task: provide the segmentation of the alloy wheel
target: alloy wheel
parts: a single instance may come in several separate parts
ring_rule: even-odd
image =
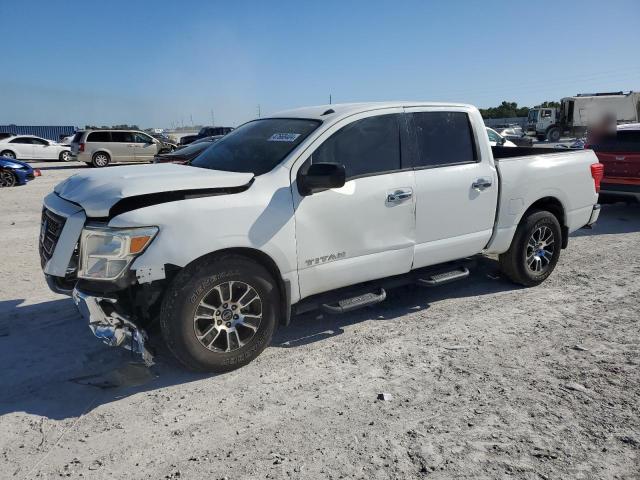
[[[255,288],[247,283],[239,281],[228,281],[215,286],[202,298],[194,314],[194,331],[197,339],[207,349],[215,352],[226,353],[234,351],[246,345],[255,335],[260,325],[262,318],[262,301]]]
[[[554,236],[552,229],[544,225],[535,229],[529,239],[526,250],[526,261],[527,267],[533,272],[537,274],[544,273],[549,267],[555,251]]]

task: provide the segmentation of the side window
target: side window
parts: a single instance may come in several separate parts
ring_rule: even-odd
[[[541,117],[544,118],[550,118],[552,115],[552,111],[550,110],[543,110],[542,113]]]
[[[93,132],[89,134],[86,141],[89,142],[109,142],[111,141],[111,137],[110,132],[106,131],[96,131],[98,132]]]
[[[152,138],[147,135],[137,132],[135,134],[134,132],[135,143],[152,143]]]
[[[478,160],[473,133],[468,116],[465,112],[418,112],[411,114],[415,130],[418,147],[418,155],[416,167],[427,167],[442,166],[466,163],[477,162]]]
[[[8,143],[25,144],[32,144],[31,139],[27,137],[18,137],[12,140]]]
[[[37,138],[31,138],[32,142],[31,143],[35,145],[39,145],[48,146],[49,144],[49,142],[43,139]]]
[[[401,169],[399,114],[387,114],[358,120],[342,128],[326,140],[312,155],[312,163],[339,163],[345,166],[347,179]]]
[[[113,131],[112,133],[111,131],[111,136],[112,142],[125,143],[134,143],[134,137],[132,133],[132,132]]]

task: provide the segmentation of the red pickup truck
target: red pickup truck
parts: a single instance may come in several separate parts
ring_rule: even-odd
[[[590,145],[584,147],[593,149],[599,160],[604,166],[604,177],[601,184],[601,194],[609,195],[617,197],[623,197],[640,201],[640,123],[619,125],[615,134],[606,136]]]

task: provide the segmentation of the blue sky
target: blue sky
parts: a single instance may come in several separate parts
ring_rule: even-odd
[[[507,100],[529,105],[585,91],[640,90],[640,1],[543,1],[518,2],[490,1],[330,1],[131,1],[24,1],[0,0],[2,27],[2,73],[0,77],[0,124],[96,124],[135,123],[145,127],[169,127],[176,124],[210,124],[212,108],[216,124],[234,125],[256,117],[259,104],[263,115],[287,108],[327,103],[330,92],[335,102],[405,99],[469,102],[485,108]]]

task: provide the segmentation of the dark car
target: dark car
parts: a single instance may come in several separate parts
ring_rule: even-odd
[[[187,164],[205,150],[218,140],[222,136],[218,136],[207,141],[201,141],[179,148],[172,152],[163,154],[159,154],[154,157],[153,163],[170,163]]]
[[[5,187],[12,187],[18,185],[23,185],[37,176],[41,175],[40,170],[32,168],[29,164],[6,157],[0,157],[0,188]]]
[[[180,145],[187,145],[197,140],[205,137],[216,136],[221,136],[225,135],[234,129],[231,127],[204,127],[195,135],[187,135],[180,138]]]

